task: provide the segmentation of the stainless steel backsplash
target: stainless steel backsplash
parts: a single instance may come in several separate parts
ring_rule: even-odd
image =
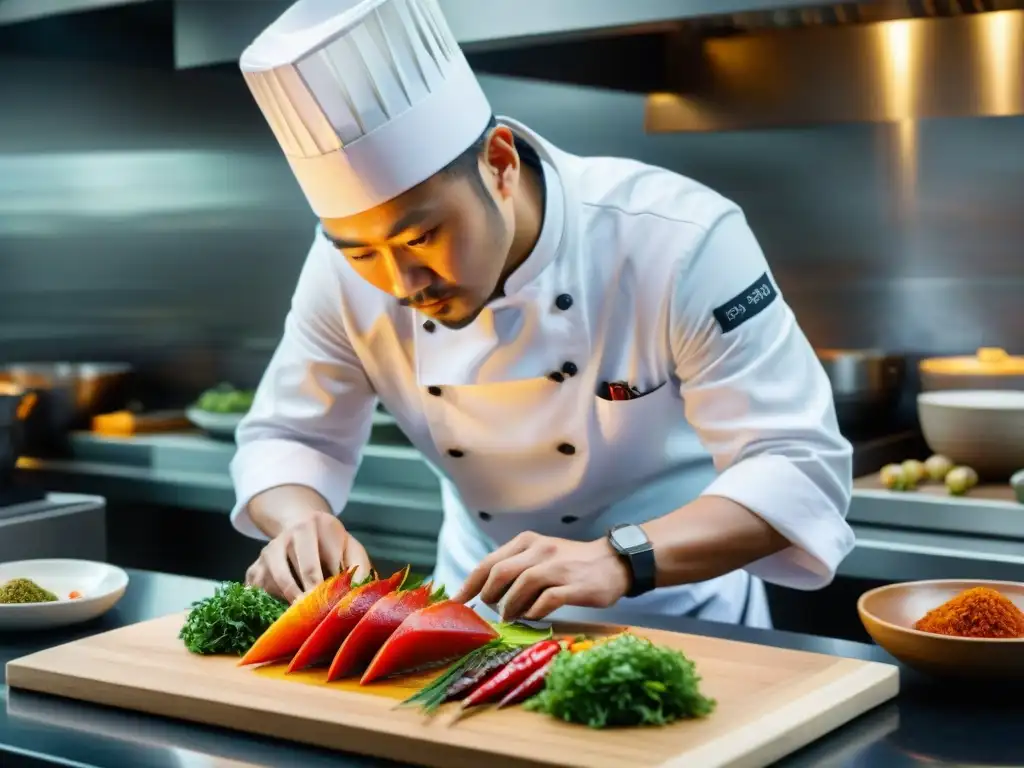
[[[230,73],[115,69],[79,63],[4,62],[0,90],[0,360],[118,358],[142,365],[156,403],[179,400],[222,378],[248,383],[257,378],[280,332],[294,282],[316,224],[240,77]],[[891,125],[862,125],[702,134],[645,135],[643,96],[487,76],[482,79],[498,113],[520,118],[571,152],[631,156],[690,175],[742,203],[787,296],[811,340],[819,346],[878,346],[915,355],[968,352],[981,345],[999,345],[1024,354],[1024,118],[949,119]]]

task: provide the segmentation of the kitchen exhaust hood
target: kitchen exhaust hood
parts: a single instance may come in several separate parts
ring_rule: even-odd
[[[816,4],[807,0],[438,0],[460,44],[468,53],[510,49],[617,35],[668,31],[684,20],[724,14],[770,14],[796,12]],[[175,0],[175,37],[178,66],[184,68],[237,61],[243,49],[258,32],[291,5],[294,0],[257,0],[245,3],[226,0]]]
[[[843,122],[887,122],[936,117],[1024,115],[1024,0],[879,0],[835,3],[801,0],[438,0],[474,67],[481,72],[633,91],[647,95],[646,126],[649,132],[702,131]],[[173,65],[179,69],[216,66],[234,67],[244,47],[294,0],[0,0],[0,27],[62,13],[70,18],[131,16],[131,9],[164,8],[159,44],[173,50]]]
[[[747,17],[743,32],[706,18],[697,25],[702,31],[680,28],[669,48],[676,53],[665,92],[650,94],[646,107],[646,127],[649,132],[710,131],[807,124],[863,122],[892,123],[942,117],[988,117],[1024,115],[1024,9],[1024,1],[945,3],[948,12],[955,4],[982,12],[934,14],[909,18],[893,13],[900,4],[936,7],[938,3],[873,3],[876,20],[865,23],[867,3],[857,21],[834,21],[783,29],[760,16]],[[989,10],[997,5],[1010,10]]]
[[[935,117],[1024,115],[1024,0],[880,0],[836,3],[776,0],[438,0],[477,71],[630,90],[647,94],[646,127],[649,132],[709,131],[842,122],[890,122]],[[247,3],[175,0],[175,56],[179,68],[235,62],[248,41],[290,4],[291,0],[265,0]]]

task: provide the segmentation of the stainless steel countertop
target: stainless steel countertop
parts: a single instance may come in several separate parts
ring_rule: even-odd
[[[227,764],[262,766],[358,768],[397,765],[390,762],[307,748],[295,744],[21,691],[9,691],[3,684],[2,669],[6,661],[74,639],[183,610],[192,602],[212,593],[214,582],[131,569],[127,593],[116,608],[96,622],[62,631],[0,636],[0,749],[0,764],[5,767],[55,765],[83,768],[189,767]],[[944,765],[1020,766],[1024,751],[1024,732],[1020,727],[1024,709],[1020,697],[998,688],[982,692],[932,682],[901,668],[901,692],[895,700],[860,717],[779,763],[782,768],[905,768]],[[632,624],[850,658],[895,663],[878,647],[853,642],[680,618],[647,617]],[[590,611],[574,609],[556,614],[569,620],[586,620]]]
[[[839,575],[872,579],[897,580],[950,577],[1024,580],[1024,505],[968,498],[954,499],[856,489],[848,516],[857,537],[856,549],[840,566]],[[225,514],[235,502],[228,468],[235,446],[196,434],[171,434],[142,436],[126,440],[81,433],[74,436],[75,459],[45,461],[24,459],[18,464],[23,472],[32,473],[49,489],[101,495],[112,500],[176,505]],[[404,559],[429,566],[442,517],[441,493],[436,475],[416,449],[401,444],[369,444],[352,492],[353,508],[345,513],[352,530],[366,530],[385,547],[400,547]]]

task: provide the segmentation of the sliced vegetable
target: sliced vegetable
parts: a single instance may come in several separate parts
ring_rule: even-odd
[[[328,672],[328,680],[335,680],[352,674],[365,667],[390,636],[409,615],[433,602],[446,599],[443,587],[432,593],[432,584],[428,583],[406,590],[394,591],[382,597],[362,616],[342,643],[335,656]]]
[[[417,705],[424,714],[433,714],[443,703],[459,698],[467,693],[483,679],[494,671],[502,667],[519,652],[519,648],[508,648],[499,640],[495,640],[471,652],[457,661],[444,673],[400,704],[399,706],[408,706]]]
[[[430,664],[460,657],[499,638],[499,632],[466,605],[447,600],[423,608],[409,615],[378,651],[360,680],[364,684],[400,672]]]
[[[505,666],[475,689],[462,703],[462,709],[496,701],[504,694],[515,688],[552,659],[562,650],[561,644],[554,640],[545,640],[522,651]]]
[[[511,705],[517,704],[530,698],[537,694],[544,688],[546,675],[554,662],[553,658],[533,672],[522,682],[510,692],[503,697],[498,704],[499,709]]]
[[[449,685],[445,693],[444,701],[453,701],[462,699],[473,691],[489,677],[503,668],[521,652],[521,648],[507,648],[503,649],[496,649],[494,653],[486,657],[483,662],[465,671]]]
[[[78,590],[74,590],[69,593],[68,599],[79,599],[83,597],[82,593]]]
[[[543,629],[532,627],[515,622],[499,622],[491,624],[498,632],[502,641],[505,645],[523,648],[534,644],[543,640],[552,638],[554,632],[550,626]]]
[[[291,656],[300,648],[310,635],[337,604],[350,591],[354,568],[325,580],[305,596],[288,607],[283,613],[255,642],[240,660],[239,665],[247,665],[279,660]]]
[[[461,699],[467,695],[489,676],[503,667],[517,655],[522,648],[552,637],[552,628],[541,629],[533,628],[516,623],[497,623],[492,625],[499,634],[498,638],[459,659],[445,672],[403,702],[399,706],[418,706],[424,714],[431,715],[445,702]],[[567,643],[575,638],[566,637],[561,640]]]
[[[355,587],[343,597],[308,636],[297,651],[287,669],[288,674],[332,657],[337,653],[342,643],[360,620],[376,602],[399,587],[407,576],[408,566],[402,570],[397,572],[387,579],[376,579]],[[328,673],[328,680],[335,679]]]

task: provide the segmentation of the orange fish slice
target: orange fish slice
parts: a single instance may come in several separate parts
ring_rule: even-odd
[[[384,677],[414,669],[433,663],[460,657],[499,638],[498,631],[466,605],[447,600],[420,609],[407,616],[376,653],[360,680],[363,685]]]
[[[324,618],[351,589],[355,566],[349,570],[327,579],[302,598],[288,607],[284,614],[267,629],[241,659],[239,665],[249,665],[278,660],[290,656],[296,652]]]
[[[393,592],[381,598],[362,617],[342,643],[329,669],[328,680],[334,680],[351,675],[369,663],[379,649],[408,615],[428,605],[432,594],[432,583],[427,583],[411,590]]]
[[[329,612],[301,645],[286,670],[291,673],[334,656],[347,636],[367,611],[381,598],[399,588],[407,576],[409,566],[386,579],[373,581],[353,589]]]

